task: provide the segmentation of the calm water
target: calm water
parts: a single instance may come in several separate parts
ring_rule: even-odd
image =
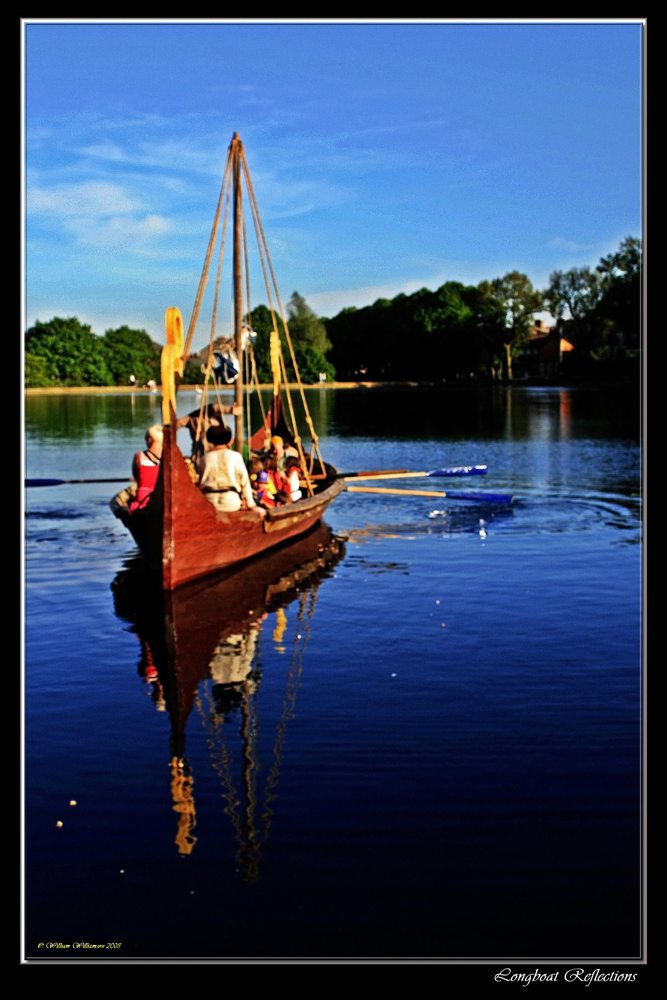
[[[181,641],[180,665],[170,671],[162,627],[164,610],[132,562],[134,542],[107,507],[113,487],[80,485],[26,491],[26,897],[28,954],[63,957],[406,956],[449,958],[633,958],[640,949],[641,502],[638,399],[632,390],[440,390],[310,392],[324,458],[344,470],[488,464],[486,480],[429,480],[435,489],[482,489],[516,494],[512,508],[445,499],[341,494],[325,517],[337,540],[313,558],[300,576],[285,553],[197,597]],[[124,475],[148,425],[159,420],[159,398],[137,394],[29,398],[26,403],[26,476],[67,478]],[[179,416],[196,406],[195,393],[179,395]]]

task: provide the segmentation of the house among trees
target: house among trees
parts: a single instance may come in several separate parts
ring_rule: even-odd
[[[520,360],[521,372],[527,377],[556,377],[562,375],[562,364],[563,354],[574,350],[573,345],[562,336],[562,320],[552,327],[546,327],[542,320],[536,320],[522,353]]]

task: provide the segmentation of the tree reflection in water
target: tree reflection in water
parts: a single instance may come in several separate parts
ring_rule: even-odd
[[[153,685],[153,699],[158,710],[168,710],[171,722],[170,757],[172,799],[179,818],[175,842],[180,854],[191,854],[197,839],[193,833],[196,823],[193,776],[185,754],[186,723],[194,705],[200,715],[213,765],[224,789],[225,813],[229,816],[237,845],[236,862],[245,882],[255,882],[259,875],[260,853],[270,831],[288,720],[292,719],[320,583],[345,554],[344,544],[321,522],[305,535],[243,565],[164,593],[141,558],[130,561],[112,583],[116,615],[129,622],[143,645],[138,672]],[[258,789],[260,762],[258,754],[259,722],[257,696],[262,677],[259,663],[262,623],[270,612],[278,613],[274,639],[280,653],[286,625],[284,607],[298,599],[297,624],[284,697],[272,749],[272,763],[262,790]],[[237,711],[241,719],[242,760],[240,778],[241,794],[237,789],[233,755],[223,728]]]

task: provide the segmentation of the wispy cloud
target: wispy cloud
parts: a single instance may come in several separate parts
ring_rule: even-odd
[[[101,223],[88,219],[77,219],[73,226],[81,243],[102,248],[120,248],[151,256],[156,252],[147,246],[155,238],[163,235],[172,229],[170,222],[162,216],[151,214],[139,219],[124,217],[115,217]]]
[[[27,203],[28,212],[54,215],[62,217],[81,217],[86,216],[95,218],[136,211],[141,207],[136,201],[129,197],[123,188],[116,184],[92,181],[77,184],[61,185],[49,188],[31,187],[28,192]]]
[[[131,195],[120,185],[94,181],[86,181],[79,184],[60,185],[49,188],[35,186],[29,189],[27,201],[28,211],[32,216],[48,217],[59,223],[65,232],[75,236],[77,243],[95,247],[120,248],[146,254],[150,242],[172,229],[169,220],[158,214],[147,212],[141,202]]]
[[[582,249],[588,249],[590,245],[577,243],[560,236],[558,236],[549,241],[549,246],[557,247],[561,247],[565,249],[577,250]]]

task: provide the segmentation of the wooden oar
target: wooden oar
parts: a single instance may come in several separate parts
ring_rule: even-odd
[[[425,496],[463,500],[479,501],[491,503],[512,503],[514,499],[513,495],[508,494],[461,492],[442,492],[419,490],[406,490],[371,487],[360,487],[347,485],[346,489],[350,492],[360,492],[381,494],[413,496]]]
[[[111,483],[128,482],[132,481],[130,476],[120,478],[80,479],[24,479],[24,488],[54,486],[64,484],[87,483]]]
[[[369,471],[350,473],[341,473],[335,478],[342,478],[346,481],[352,481],[382,479],[415,478],[426,477],[458,477],[474,475],[486,475],[488,466],[470,466],[447,468],[429,471],[411,472],[407,470],[395,470]]]
[[[395,470],[377,470],[357,472],[347,472],[337,473],[335,477],[337,479],[344,478],[342,479],[371,478],[375,477],[380,478],[387,478],[396,476],[409,475],[409,470],[403,469]]]

